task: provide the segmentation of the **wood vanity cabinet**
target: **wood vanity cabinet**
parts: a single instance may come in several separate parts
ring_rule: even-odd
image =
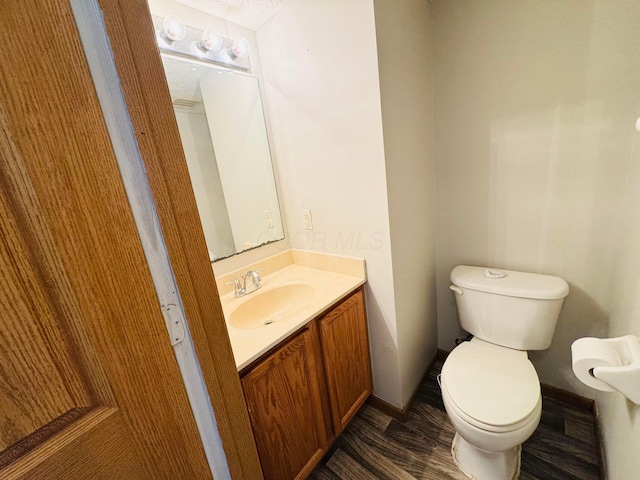
[[[242,374],[241,379],[263,471],[266,480],[289,480],[306,478],[339,434],[362,405],[372,390],[370,359],[366,319],[362,290],[360,289],[325,314],[306,325],[302,330],[285,340]]]

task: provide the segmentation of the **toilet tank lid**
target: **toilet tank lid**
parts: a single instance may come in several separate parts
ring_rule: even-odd
[[[456,267],[451,271],[450,278],[451,282],[458,287],[500,295],[536,299],[558,299],[566,297],[569,293],[569,287],[566,281],[561,278],[554,276],[522,272],[482,267],[461,265]]]

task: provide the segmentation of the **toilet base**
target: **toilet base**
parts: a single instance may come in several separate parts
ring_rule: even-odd
[[[520,472],[521,444],[503,452],[489,452],[478,449],[463,438],[456,432],[451,449],[452,456],[458,468],[470,478],[476,480],[517,480]]]

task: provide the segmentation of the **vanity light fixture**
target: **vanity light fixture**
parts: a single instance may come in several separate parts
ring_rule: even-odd
[[[223,37],[215,28],[208,28],[203,31],[186,25],[175,15],[169,15],[163,18],[155,16],[152,17],[158,45],[161,51],[192,58],[249,72],[251,68],[249,57],[250,51],[250,43],[246,38],[238,37],[234,40]]]
[[[228,51],[231,56],[235,58],[243,58],[248,56],[250,49],[250,45],[247,39],[243,37],[238,37],[234,39],[232,44]]]
[[[162,29],[159,33],[160,38],[165,41],[168,45],[172,45],[174,41],[179,41],[185,38],[186,34],[186,26],[177,16],[169,15],[163,19],[162,25]]]

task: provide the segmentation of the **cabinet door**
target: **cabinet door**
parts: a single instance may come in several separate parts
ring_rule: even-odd
[[[318,345],[317,335],[314,323],[310,327],[289,341],[243,377],[242,382],[265,479],[282,480],[305,478],[323,455],[328,444],[328,434],[325,428],[323,413],[321,380],[321,360],[317,353]]]
[[[366,318],[362,291],[360,290],[343,302],[321,319],[320,324],[320,331],[322,350],[332,418],[335,434],[339,434],[362,405],[372,391],[372,380]]]

